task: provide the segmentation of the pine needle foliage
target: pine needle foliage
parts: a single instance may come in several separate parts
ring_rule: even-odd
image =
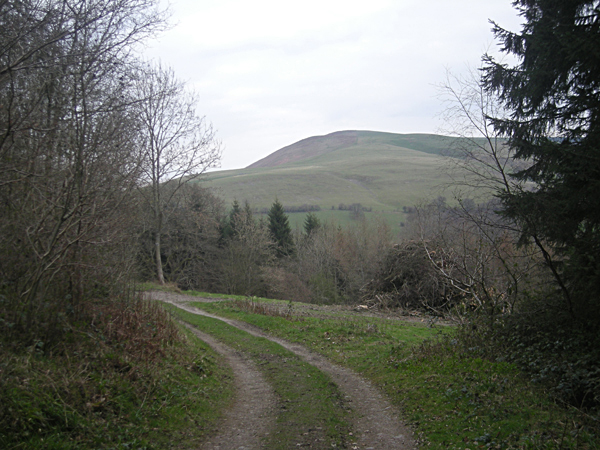
[[[296,251],[291,229],[288,218],[285,212],[283,205],[276,199],[271,208],[268,214],[268,226],[271,237],[275,244],[275,250],[277,257],[292,256],[294,255]]]
[[[507,31],[494,23],[494,32],[505,53],[516,58],[516,65],[502,63],[486,55],[483,79],[485,88],[496,95],[509,113],[507,118],[492,118],[495,129],[507,137],[517,159],[528,166],[514,175],[528,184],[529,188],[502,194],[505,214],[516,220],[522,230],[522,240],[537,243],[549,242],[554,249],[545,253],[546,262],[554,274],[569,314],[578,320],[592,316],[597,320],[600,316],[597,299],[600,293],[600,200],[597,189],[600,184],[600,52],[600,2],[587,0],[518,0],[513,3],[525,21],[519,33]]]

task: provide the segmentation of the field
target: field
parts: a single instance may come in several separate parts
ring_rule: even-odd
[[[407,215],[400,211],[380,211],[376,212],[366,212],[364,217],[367,222],[383,221],[388,225],[393,236],[401,236],[405,229],[406,217]],[[329,210],[322,210],[314,213],[321,223],[328,223],[345,228],[357,224],[356,220],[352,218],[349,211]],[[287,213],[291,228],[303,233],[305,220],[308,213],[302,212]],[[256,217],[267,219],[267,213],[260,214]]]

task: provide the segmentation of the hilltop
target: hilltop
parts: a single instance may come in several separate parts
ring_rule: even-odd
[[[310,137],[285,147],[250,165],[246,168],[260,168],[275,167],[304,161],[323,156],[329,153],[352,148],[361,148],[365,150],[369,150],[385,146],[404,148],[439,155],[446,149],[447,138],[438,135],[420,134],[399,134],[369,131],[339,131],[327,135]]]
[[[369,131],[341,131],[322,136],[310,137],[280,149],[244,169],[210,172],[205,179],[208,186],[216,189],[229,205],[235,198],[240,202],[248,201],[252,206],[261,209],[268,208],[276,197],[286,206],[310,205],[320,207],[321,215],[336,216],[343,221],[347,214],[337,210],[340,204],[350,205],[358,203],[396,223],[404,219],[402,208],[412,206],[421,199],[436,194],[436,189],[446,178],[442,175],[443,155],[451,146],[454,139],[443,136],[430,134],[399,134]]]

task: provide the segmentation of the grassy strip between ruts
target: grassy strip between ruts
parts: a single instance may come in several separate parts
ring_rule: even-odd
[[[423,325],[372,317],[323,318],[294,316],[285,310],[285,304],[280,303],[281,314],[257,313],[256,301],[236,301],[194,305],[209,312],[251,323],[274,335],[303,344],[339,363],[348,366],[375,382],[404,412],[407,419],[418,431],[425,446],[436,449],[471,449],[480,448],[503,449],[600,449],[594,429],[587,426],[580,414],[557,407],[540,386],[531,384],[510,364],[483,360],[460,350],[452,339],[435,339],[437,335],[453,333],[448,329],[431,329]]]
[[[175,327],[163,309],[147,302],[133,300],[126,302],[115,302],[113,307],[104,306],[94,325],[85,324],[70,328],[61,343],[49,349],[41,341],[27,349],[13,350],[7,345],[0,345],[0,449],[135,449],[196,448],[214,426],[233,397],[231,372],[220,356],[186,329]],[[168,342],[160,332],[164,327],[170,329]]]
[[[218,339],[229,346],[244,353],[254,360],[258,368],[272,386],[278,398],[276,427],[262,448],[275,449],[294,449],[305,446],[323,449],[336,447],[341,448],[351,448],[352,439],[348,422],[348,412],[344,406],[340,392],[328,376],[279,345],[263,338],[258,338],[228,325],[221,321],[192,314],[168,305],[164,305],[176,316]]]

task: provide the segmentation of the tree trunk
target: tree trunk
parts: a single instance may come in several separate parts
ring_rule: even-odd
[[[164,285],[165,283],[162,264],[161,253],[161,244],[162,222],[162,215],[159,211],[156,216],[157,222],[156,221],[155,244],[155,254],[157,277],[158,281],[160,285]]]

